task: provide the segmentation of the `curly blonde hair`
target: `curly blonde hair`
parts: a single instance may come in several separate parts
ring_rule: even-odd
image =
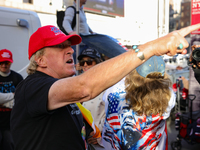
[[[38,66],[37,61],[36,63],[35,58],[37,58],[44,55],[44,50],[45,52],[44,48],[40,50],[39,50],[31,56],[29,66],[27,67],[27,71],[28,75],[34,74],[35,73]]]
[[[150,74],[145,78],[139,75],[136,70],[134,70],[126,77],[125,81],[126,91],[126,99],[130,106],[137,114],[138,115],[147,115],[145,116],[155,115],[159,114],[161,116],[166,110],[167,109],[169,100],[170,100],[171,94],[169,87],[173,84],[166,73],[164,76],[160,76],[160,73],[152,73]]]

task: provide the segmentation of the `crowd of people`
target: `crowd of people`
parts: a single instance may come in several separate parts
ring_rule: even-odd
[[[165,122],[173,105],[174,99],[170,89],[170,82],[165,76],[163,71],[165,67],[164,64],[159,56],[164,54],[175,55],[173,54],[184,52],[184,48],[188,47],[188,43],[184,37],[192,31],[200,28],[200,24],[196,24],[171,33],[161,38],[151,41],[125,53],[95,65],[79,75],[74,77],[76,72],[72,55],[74,51],[70,46],[81,43],[81,38],[78,34],[66,35],[54,26],[44,26],[39,28],[36,32],[31,35],[29,42],[29,55],[30,63],[27,71],[28,75],[17,87],[15,94],[15,104],[11,113],[11,130],[16,150],[31,149],[87,149],[87,138],[82,138],[82,135],[87,134],[85,130],[85,126],[82,115],[76,104],[77,102],[84,103],[96,97],[103,92],[107,93],[103,99],[109,103],[105,105],[106,115],[102,135],[102,143],[110,143],[113,149],[121,149],[132,146],[136,143],[137,146],[142,146],[139,139],[144,136],[139,134],[144,131],[149,122],[152,114],[154,120],[157,116],[158,125],[160,134],[155,134],[153,129],[151,135],[154,140],[148,144],[142,143],[146,146],[165,147],[166,145],[162,142],[167,136]],[[144,93],[146,92],[151,95],[163,90],[166,93],[162,103],[158,100],[152,98],[150,104],[142,105],[142,101],[146,101],[145,96],[138,91],[145,85],[150,88],[153,86],[156,91],[149,91],[144,89]],[[79,57],[81,67],[93,64],[95,63],[93,55],[100,56],[91,49],[87,49]],[[138,117],[139,122],[130,122],[135,126],[129,126],[129,121],[121,122],[121,124],[116,124],[119,122],[112,122],[112,113],[122,116],[130,120],[131,115],[128,111],[132,112],[133,117]],[[113,105],[113,110],[111,104],[116,102],[121,101],[125,106],[118,108],[121,104]],[[123,126],[119,133],[113,128],[116,126]],[[130,83],[138,80],[146,84],[141,85],[137,83],[134,84]],[[155,105],[156,102],[159,108],[153,111],[151,105]],[[106,140],[105,136],[111,136],[113,141]],[[127,132],[127,136],[123,138],[119,135]],[[123,140],[131,137],[131,141],[127,143]],[[180,43],[184,46],[181,50],[178,46]],[[111,93],[108,88],[114,85]],[[122,97],[117,92],[125,94]],[[137,132],[129,133],[133,130],[137,130]],[[133,94],[138,90],[137,96]],[[120,81],[125,78],[125,83]],[[122,138],[121,142],[117,136]],[[145,71],[147,66],[149,71]],[[131,105],[130,109],[126,106]],[[149,60],[152,64],[148,64]],[[151,74],[155,70],[155,74]],[[118,145],[115,139],[117,139]]]
[[[171,110],[174,106],[176,97],[172,89],[172,83],[165,71],[165,63],[161,56],[165,54],[171,56],[179,53],[186,54],[186,49],[189,45],[187,41],[184,37],[193,31],[200,28],[200,24],[186,27],[168,34],[162,37],[138,46],[113,58],[107,58],[97,50],[87,46],[83,43],[81,38],[71,26],[74,12],[74,8],[67,8],[65,14],[63,25],[69,34],[65,34],[55,26],[51,25],[43,26],[37,29],[31,36],[29,40],[28,57],[30,61],[27,71],[28,76],[24,79],[21,75],[10,69],[13,60],[11,51],[4,49],[0,50],[0,115],[1,119],[0,130],[0,150],[64,150],[68,149],[73,150],[101,150],[156,149],[168,149],[166,120],[169,116]],[[83,34],[92,34],[93,32],[87,24],[86,18],[83,9],[86,0],[80,0],[80,32]],[[80,110],[79,103],[91,113],[93,120],[92,124],[89,124],[82,111]],[[83,44],[82,50],[77,58],[79,62],[75,63],[73,56],[74,52],[73,47],[79,44]],[[93,135],[100,130],[100,138]],[[74,7],[77,1],[74,0]],[[76,75],[77,70],[80,72]]]

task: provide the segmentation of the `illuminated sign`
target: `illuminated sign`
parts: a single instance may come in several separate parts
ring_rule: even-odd
[[[87,0],[86,4],[84,6],[84,10],[94,12],[105,15],[118,16],[124,17],[124,0]]]

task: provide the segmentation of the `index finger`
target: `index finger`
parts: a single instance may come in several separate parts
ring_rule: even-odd
[[[179,30],[178,31],[179,34],[184,37],[193,31],[200,29],[200,23],[193,25],[183,28]]]

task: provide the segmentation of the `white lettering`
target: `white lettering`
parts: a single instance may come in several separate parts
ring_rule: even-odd
[[[193,3],[192,8],[196,8],[197,7],[197,3]]]
[[[200,0],[193,0],[193,4],[195,2],[200,2]]]
[[[4,52],[1,56],[4,58],[10,58],[11,57],[9,53],[8,52]]]
[[[79,115],[81,113],[80,110],[72,110],[71,113],[73,115]]]

